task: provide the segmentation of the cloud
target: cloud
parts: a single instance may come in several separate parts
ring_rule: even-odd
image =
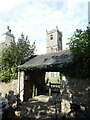
[[[1,0],[0,3],[0,12],[6,12],[11,10],[16,6],[19,4],[24,2],[24,0]]]
[[[86,0],[55,0],[40,0],[38,3],[38,0],[16,0],[14,1],[10,0],[6,0],[8,1],[3,0],[2,4],[1,2],[0,5],[0,16],[1,14],[0,23],[1,27],[0,29],[0,33],[5,32],[5,29],[8,24],[11,27],[13,35],[14,34],[17,40],[20,35],[22,31],[24,34],[29,36],[31,43],[35,40],[36,40],[36,45],[38,50],[37,53],[44,53],[46,48],[46,29],[49,30],[50,30],[58,26],[59,30],[62,31],[63,35],[63,47],[66,48],[66,44],[68,41],[68,37],[70,37],[77,28],[85,29],[88,23],[88,14],[87,16],[88,10],[87,12],[88,1]],[[4,5],[5,3],[5,7]]]

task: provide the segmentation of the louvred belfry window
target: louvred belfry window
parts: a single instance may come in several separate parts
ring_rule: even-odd
[[[50,40],[54,39],[53,38],[53,35],[50,35]]]

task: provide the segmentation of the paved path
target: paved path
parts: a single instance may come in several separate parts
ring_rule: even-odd
[[[55,97],[52,97],[48,98],[50,97],[45,95],[41,95],[36,97],[35,98],[30,100],[30,101],[26,103],[26,102],[22,104],[20,108],[18,109],[20,109],[22,114],[21,116],[25,118],[25,117],[27,118],[31,118],[35,119],[42,120],[53,118],[55,118],[55,119],[59,117],[59,119],[61,115],[60,114],[60,103],[59,99],[60,100],[59,98],[58,100],[59,96],[58,97],[57,99],[55,95]]]

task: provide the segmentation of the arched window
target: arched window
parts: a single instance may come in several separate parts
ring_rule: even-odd
[[[50,40],[54,39],[53,38],[53,35],[50,35]]]

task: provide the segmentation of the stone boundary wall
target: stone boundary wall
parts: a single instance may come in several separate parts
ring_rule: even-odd
[[[73,99],[72,97],[73,102],[74,102],[78,104],[82,104],[89,105],[90,101],[90,96],[89,98],[90,94],[90,79],[82,79],[84,80],[80,79],[69,79],[71,78],[68,79],[69,83],[70,91],[71,91],[73,95]]]
[[[61,110],[61,112],[67,114],[70,110],[70,103],[72,103],[76,105],[76,104],[78,105],[85,106],[85,110],[87,111],[87,114],[89,110],[90,112],[90,82],[90,78],[86,79],[75,79],[67,77],[66,82],[67,80],[67,84],[64,85],[64,82],[62,80],[62,85],[63,85],[65,86],[64,87],[62,91],[63,91],[62,94]],[[90,113],[89,111],[89,115]]]
[[[2,93],[2,97],[5,97],[5,94],[9,92],[10,90],[14,91],[15,96],[17,93],[18,80],[16,79],[14,80],[12,80],[8,83],[0,82],[0,93]]]

